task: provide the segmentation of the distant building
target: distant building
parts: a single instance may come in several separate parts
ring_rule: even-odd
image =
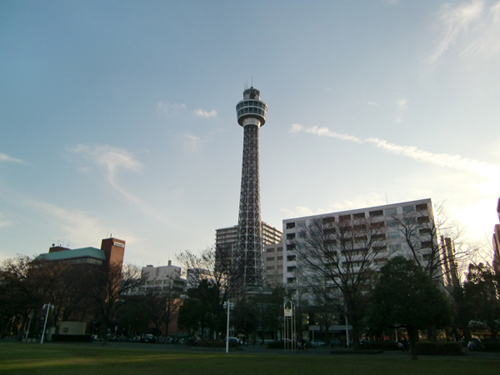
[[[377,229],[380,240],[376,250],[376,256],[371,265],[374,269],[379,269],[390,259],[398,255],[409,256],[411,251],[405,237],[398,226],[398,220],[404,219],[406,223],[411,223],[412,239],[419,248],[418,257],[420,264],[428,264],[438,244],[438,235],[435,227],[431,199],[419,200],[366,208],[357,209],[283,220],[283,227],[284,237],[282,254],[274,256],[271,246],[265,257],[267,275],[271,280],[271,271],[276,275],[282,275],[282,283],[289,290],[294,290],[308,284],[307,273],[302,272],[303,266],[300,260],[303,253],[303,246],[307,246],[300,239],[305,229],[314,223],[319,223],[319,228],[325,228],[323,231],[342,221],[370,220]],[[435,277],[443,276],[442,261]],[[352,258],[352,262],[356,263],[356,258]],[[273,270],[272,266],[281,267]]]
[[[493,265],[496,272],[500,274],[500,224],[496,224],[494,228],[493,239],[492,238],[493,252]],[[499,198],[497,206],[497,212],[500,223],[500,198]]]
[[[116,265],[122,268],[126,241],[114,238],[108,238],[102,240],[100,249],[92,247],[88,247],[73,249],[71,249],[53,244],[49,249],[48,253],[41,254],[35,259],[39,260],[59,262],[65,262],[69,264],[112,265]]]
[[[265,269],[266,285],[271,288],[274,288],[279,286],[283,286],[283,266],[284,262],[283,257],[283,242],[277,243],[264,245],[264,259]]]
[[[231,227],[216,229],[216,239],[215,243],[216,253],[216,267],[231,268],[236,268],[238,231],[238,225]],[[262,244],[265,248],[266,245],[280,243],[282,236],[282,232],[278,229],[262,221],[261,224],[261,232]]]
[[[159,266],[155,267],[152,265],[147,265],[146,267],[142,267],[142,275],[145,279],[144,284],[136,288],[134,288],[127,293],[128,295],[149,294],[163,295],[168,294],[174,296],[179,296],[185,293],[186,289],[187,281],[181,277],[181,267],[173,266],[169,259],[167,266]]]

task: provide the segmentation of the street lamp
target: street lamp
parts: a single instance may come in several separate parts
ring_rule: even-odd
[[[48,316],[49,311],[54,309],[54,305],[52,305],[49,303],[43,305],[43,309],[46,310],[46,313],[44,325],[41,338],[40,344],[43,344],[45,333]]]
[[[229,351],[229,333],[230,315],[230,308],[231,310],[234,306],[234,304],[228,301],[224,303],[223,307],[226,308],[227,306],[227,323],[226,342],[226,353],[230,352]]]

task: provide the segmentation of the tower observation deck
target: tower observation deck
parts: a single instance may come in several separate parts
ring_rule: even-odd
[[[242,276],[242,280],[244,288],[258,287],[263,285],[263,257],[260,200],[259,165],[259,128],[265,124],[268,106],[260,98],[260,91],[251,87],[243,91],[243,100],[238,103],[236,107],[238,122],[244,129],[243,156],[237,240],[237,267]]]

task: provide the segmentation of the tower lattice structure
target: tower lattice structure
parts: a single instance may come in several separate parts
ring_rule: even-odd
[[[243,100],[238,103],[236,107],[238,122],[244,129],[242,172],[237,241],[237,271],[241,273],[244,288],[258,287],[263,285],[263,254],[260,201],[259,164],[259,130],[265,123],[268,106],[260,98],[260,91],[251,87],[243,91]]]

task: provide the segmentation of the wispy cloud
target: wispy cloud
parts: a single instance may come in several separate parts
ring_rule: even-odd
[[[6,154],[0,153],[0,162],[8,162],[21,163],[25,163],[21,160],[16,158],[14,158]]]
[[[402,145],[398,145],[379,138],[372,137],[364,139],[346,134],[339,134],[331,131],[326,127],[319,128],[316,126],[309,128],[305,128],[299,124],[293,124],[290,133],[297,133],[301,131],[315,135],[335,138],[359,144],[368,143],[374,144],[378,148],[382,149],[393,154],[402,155],[418,161],[455,169],[466,172],[473,172],[490,178],[493,176],[500,176],[500,166],[479,161],[463,157],[459,155],[452,155],[444,153],[434,153],[422,150],[414,146]]]
[[[167,116],[175,114],[182,112],[187,109],[186,108],[186,104],[182,104],[174,103],[173,104],[161,101],[158,101],[157,106],[157,111],[160,115]]]
[[[407,110],[409,108],[407,99],[402,98],[397,101],[398,113],[396,119],[396,123],[400,123],[403,122],[403,112]]]
[[[436,63],[446,52],[451,52],[453,47],[455,55],[460,56],[470,54],[475,57],[480,54],[486,57],[498,56],[500,52],[500,1],[487,8],[485,0],[473,0],[467,3],[451,4],[446,4],[442,6],[438,14],[437,23],[437,27],[440,31],[440,35],[435,47],[431,54],[423,62],[432,65]]]
[[[135,172],[142,170],[143,166],[135,157],[135,155],[126,150],[106,145],[79,145],[74,148],[67,150],[82,157],[82,159],[99,168],[104,175],[109,184],[117,191],[128,200],[135,204],[141,211],[154,218],[170,226],[175,226],[176,224],[169,220],[164,214],[159,212],[139,198],[129,192],[119,184],[118,177],[120,174],[128,171]]]
[[[99,219],[91,216],[80,210],[71,210],[49,203],[37,201],[32,201],[26,200],[23,204],[33,210],[40,218],[53,224],[54,231],[60,240],[64,239],[78,246],[78,244],[85,244],[103,236],[106,230]],[[54,238],[55,242],[58,238]]]
[[[142,166],[135,158],[135,156],[126,150],[106,145],[79,145],[73,148],[68,151],[81,156],[85,160],[90,162],[103,171],[109,184],[132,202],[139,203],[138,199],[120,187],[117,181],[117,177],[120,172],[128,170],[136,172],[141,170]]]
[[[195,109],[197,110],[193,111],[193,114],[199,117],[206,118],[213,118],[217,117],[218,114],[216,110],[206,111],[202,109]]]
[[[186,133],[182,135],[182,142],[185,150],[189,152],[197,152],[199,151],[201,147],[202,141],[199,137],[189,133]]]

